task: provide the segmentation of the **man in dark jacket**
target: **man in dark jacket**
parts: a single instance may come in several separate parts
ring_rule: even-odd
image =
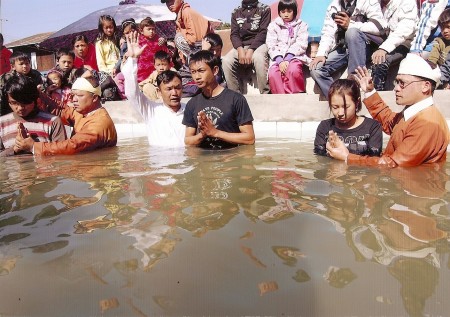
[[[254,70],[256,74],[258,90],[262,93],[268,93],[269,89],[267,77],[268,65],[268,60],[267,47],[265,43],[266,40],[267,28],[271,20],[271,12],[270,7],[255,0],[242,0],[242,5],[234,10],[231,17],[231,33],[230,37],[233,48],[223,59],[223,69],[228,88],[243,93],[244,91],[241,86],[238,78],[241,78],[241,70]]]

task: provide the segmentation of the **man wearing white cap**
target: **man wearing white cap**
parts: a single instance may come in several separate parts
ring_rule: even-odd
[[[115,146],[117,142],[117,133],[113,122],[105,108],[102,107],[100,102],[101,90],[99,84],[95,78],[91,77],[81,77],[76,80],[72,86],[72,102],[73,106],[64,105],[60,106],[56,105],[49,97],[44,94],[40,96],[47,105],[47,110],[53,114],[60,116],[64,124],[73,127],[71,138],[65,141],[53,142],[35,142],[30,138],[16,138],[16,146],[23,151],[33,152],[34,155],[45,155],[72,154],[108,147]]]
[[[391,136],[387,146],[381,157],[369,157],[350,154],[344,144],[331,131],[327,145],[327,152],[336,159],[344,160],[349,164],[374,165],[391,167],[402,166],[415,166],[426,163],[433,163],[444,162],[446,158],[447,147],[449,143],[450,133],[445,119],[439,111],[433,104],[432,94],[440,77],[440,73],[432,69],[424,59],[415,54],[408,54],[406,58],[401,62],[394,88],[397,104],[406,107],[399,114],[390,110],[376,91],[372,80],[366,68],[357,68],[356,78],[365,94],[364,103],[372,116],[382,124],[384,132]]]

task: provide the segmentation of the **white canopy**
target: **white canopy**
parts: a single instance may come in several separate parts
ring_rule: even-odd
[[[168,10],[168,8],[164,5],[138,4],[126,4],[124,5],[120,5],[108,7],[100,10],[95,11],[65,27],[51,35],[49,38],[53,38],[85,31],[97,29],[99,17],[102,15],[109,15],[113,17],[119,27],[123,20],[130,18],[134,18],[138,24],[143,18],[150,17],[156,22],[175,20],[176,15]],[[215,27],[221,24],[220,20],[205,17],[215,25]]]

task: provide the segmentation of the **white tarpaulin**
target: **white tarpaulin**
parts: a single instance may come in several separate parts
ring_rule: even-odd
[[[101,15],[111,15],[114,19],[119,28],[123,20],[130,18],[134,18],[137,23],[147,17],[151,17],[156,23],[157,29],[161,36],[166,36],[168,32],[164,32],[169,29],[174,33],[175,25],[173,22],[176,17],[175,13],[170,12],[166,5],[136,4],[126,4],[109,7],[95,11],[76,21],[54,33],[47,39],[41,43],[42,47],[54,48],[63,47],[69,47],[68,44],[75,35],[85,32],[90,32],[88,38],[92,38],[98,28],[98,20]],[[213,18],[205,17],[211,22],[214,28],[220,25],[221,21]]]

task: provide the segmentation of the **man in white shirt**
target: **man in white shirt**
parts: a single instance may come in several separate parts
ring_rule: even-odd
[[[158,89],[162,99],[162,103],[154,102],[150,100],[140,91],[137,81],[137,59],[145,48],[139,46],[137,38],[137,32],[129,36],[127,40],[128,49],[127,54],[129,57],[123,64],[121,69],[125,79],[125,94],[131,104],[143,117],[147,126],[148,139],[150,146],[177,147],[184,147],[185,127],[181,122],[184,114],[185,104],[181,104],[182,88],[182,84],[180,75],[173,71],[166,71],[157,76],[157,81]]]

